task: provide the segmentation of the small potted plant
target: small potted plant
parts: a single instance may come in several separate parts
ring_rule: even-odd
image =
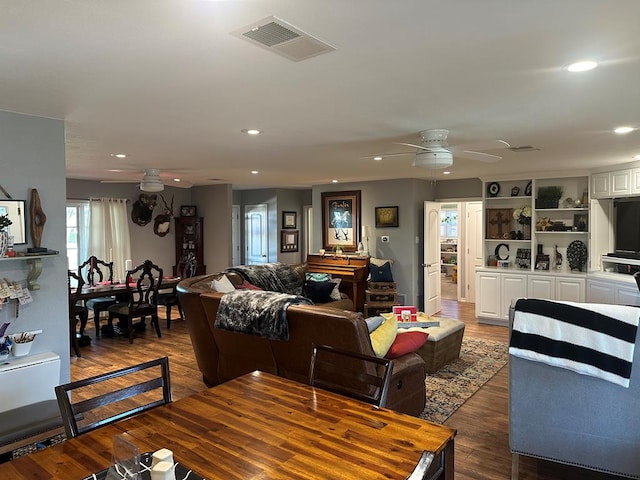
[[[544,187],[539,187],[538,191],[538,195],[536,199],[536,208],[558,208],[560,199],[562,195],[563,191],[562,187],[556,186],[548,186]]]

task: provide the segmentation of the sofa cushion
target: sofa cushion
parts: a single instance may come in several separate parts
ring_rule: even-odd
[[[384,322],[384,318],[381,316],[373,316],[375,317],[370,317],[365,319],[369,333],[373,332],[375,330]]]
[[[335,286],[336,286],[335,282],[329,281],[320,282],[314,281],[307,281],[305,284],[305,295],[311,300],[315,303],[326,303],[331,301],[331,293]]]
[[[396,316],[392,314],[388,315],[383,314],[382,316],[384,320],[382,324],[370,334],[370,338],[373,350],[377,357],[384,357],[395,339],[397,332],[397,321]]]
[[[211,283],[211,288],[216,291],[223,293],[228,293],[236,289],[232,282],[228,278],[226,275],[222,275],[217,279],[213,279]]]
[[[331,274],[327,273],[312,272],[310,273],[306,273],[305,277],[306,281],[311,281],[320,282],[329,281],[333,278],[331,278]]]
[[[396,338],[390,347],[385,357],[391,359],[399,357],[408,353],[416,352],[418,349],[426,343],[429,334],[425,332],[412,331],[397,334]]]
[[[370,264],[370,269],[371,281],[376,282],[393,282],[393,279],[391,271],[391,266],[390,262],[386,262],[381,265]]]
[[[236,289],[243,290],[262,290],[261,288],[252,284],[246,280],[243,280],[242,284],[236,286]]]

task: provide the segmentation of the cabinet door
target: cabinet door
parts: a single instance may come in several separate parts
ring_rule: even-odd
[[[631,170],[631,194],[635,195],[640,194],[640,168],[635,168]]]
[[[486,272],[478,272],[476,275],[476,316],[488,318],[500,318],[500,310],[501,306],[500,297],[500,276],[498,273]]]
[[[599,281],[589,280],[587,283],[587,301],[591,303],[598,303],[611,304],[615,302],[615,296],[614,287],[608,283]]]
[[[501,318],[508,320],[509,314],[509,308],[513,298],[527,297],[527,275],[521,274],[502,274],[501,285]]]
[[[629,195],[631,191],[631,170],[628,169],[624,170],[611,172],[611,176],[610,181],[611,185],[611,196],[625,195]]]
[[[581,278],[561,277],[557,277],[555,280],[555,299],[563,301],[581,302],[585,302],[585,280]]]
[[[621,305],[640,305],[640,295],[637,288],[616,287],[616,304]]]
[[[528,290],[528,295],[530,298],[534,298],[551,300],[555,300],[555,280],[552,276],[530,275],[527,282]]]
[[[609,172],[602,173],[594,174],[591,177],[591,182],[592,186],[591,190],[591,194],[593,198],[606,198],[610,196],[610,181]]]

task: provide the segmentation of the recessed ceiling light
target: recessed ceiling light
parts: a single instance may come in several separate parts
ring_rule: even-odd
[[[252,170],[251,173],[255,175],[259,173],[257,170]]]
[[[382,159],[382,157],[380,156],[376,156],[372,158],[374,159],[372,160],[381,161]]]
[[[127,157],[127,155],[122,153],[117,153],[115,154],[111,154],[111,156],[122,159]]]
[[[640,154],[637,154],[632,157],[636,160],[640,160]]]
[[[626,126],[623,126],[615,128],[614,132],[617,134],[626,134],[631,132],[635,130],[635,128],[634,127]]]
[[[449,171],[443,171],[443,173],[442,171],[443,175],[449,175],[452,173]]]
[[[594,61],[590,60],[584,60],[586,61],[581,61],[570,64],[567,68],[568,72],[576,73],[588,71],[595,69],[598,65],[598,63]]]
[[[174,178],[173,181],[176,182],[181,182],[181,179],[179,178]]]
[[[257,135],[263,132],[257,129],[244,129],[240,131],[243,133],[245,133],[251,135]]]
[[[338,180],[337,179],[333,179],[332,182],[333,183],[338,183]]]

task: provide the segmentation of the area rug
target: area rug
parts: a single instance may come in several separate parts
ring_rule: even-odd
[[[426,375],[426,407],[419,417],[433,422],[442,424],[508,362],[508,344],[474,338],[463,338],[460,358],[445,366],[435,373]]]

